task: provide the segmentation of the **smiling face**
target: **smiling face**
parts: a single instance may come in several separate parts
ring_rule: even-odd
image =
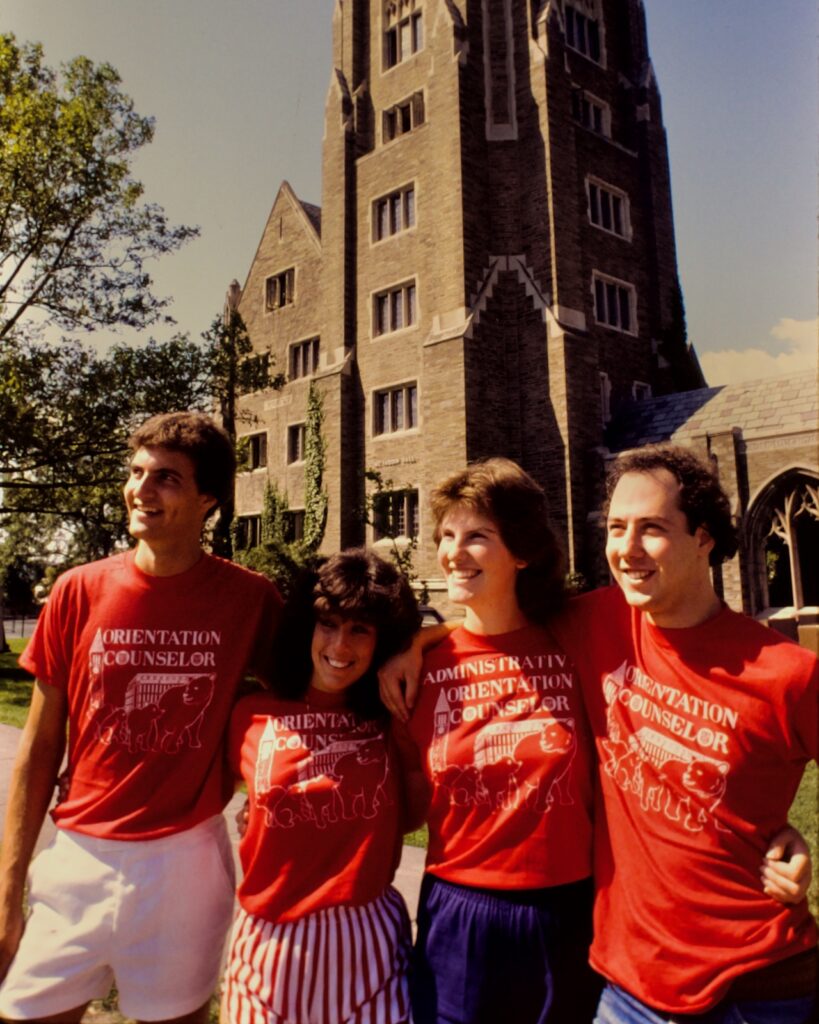
[[[683,628],[699,624],[718,611],[720,604],[711,584],[708,558],[714,542],[702,526],[691,533],[685,515],[679,505],[679,484],[672,473],[663,468],[650,472],[627,472],[618,481],[611,498],[607,520],[606,554],[612,574],[629,604],[645,612],[655,625],[666,628]]]
[[[199,544],[202,527],[209,511],[216,502],[212,496],[200,493],[195,478],[193,461],[181,452],[159,447],[142,447],[135,452],[131,461],[129,477],[124,487],[124,497],[129,519],[128,527],[131,534],[138,542],[151,548],[188,549]]]
[[[500,623],[500,616],[511,614],[512,619],[520,616],[515,588],[518,571],[527,564],[513,555],[502,539],[498,528],[492,519],[466,506],[453,508],[443,519],[439,529],[438,560],[447,583],[449,600],[467,609],[466,626],[476,632],[503,632],[516,627],[516,622]]]
[[[377,633],[374,625],[355,619],[348,619],[332,613],[318,615],[314,628],[311,646],[311,655],[313,670],[311,684],[314,688],[326,693],[338,693],[344,691],[361,678],[370,667],[376,647]]]

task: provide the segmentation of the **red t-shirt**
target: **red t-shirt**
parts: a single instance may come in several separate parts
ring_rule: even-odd
[[[425,656],[418,699],[409,727],[431,789],[427,870],[443,879],[465,885],[503,889],[545,888],[575,881],[591,875],[592,784],[591,749],[578,682],[573,667],[545,628],[530,626],[504,635],[480,636],[460,627]]]
[[[628,606],[616,586],[576,599],[554,629],[578,665],[598,752],[605,810],[595,832],[595,936],[590,960],[597,970],[650,1006],[670,1012],[701,1013],[719,1002],[734,977],[815,946],[817,932],[804,900],[799,906],[782,905],[763,893],[758,872],[770,838],[784,825],[807,761],[817,756],[819,721],[819,673],[815,656],[747,617],[724,607],[716,617],[691,629],[661,629],[651,625],[645,615]]]
[[[268,693],[252,695],[238,702],[230,723],[228,753],[231,770],[247,784],[250,802],[248,827],[239,847],[244,877],[237,893],[244,910],[274,922],[291,921],[333,905],[361,906],[379,897],[392,881],[401,853],[402,796],[392,747],[382,725],[358,715],[344,707],[344,694],[327,694],[310,688],[305,701],[283,701]]]
[[[67,695],[69,722],[68,745],[69,793],[52,815],[60,827],[105,838],[128,840],[150,839],[185,830],[221,811],[233,792],[233,782],[224,765],[223,740],[237,688],[245,673],[269,676],[271,642],[282,602],[274,585],[261,576],[206,553],[188,572],[166,578],[141,573],[131,551],[68,571],[57,580],[31,640],[19,662],[43,683],[63,689]]]

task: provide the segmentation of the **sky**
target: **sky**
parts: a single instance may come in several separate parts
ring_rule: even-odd
[[[669,146],[678,258],[689,332],[710,385],[720,385],[817,367],[816,134],[816,10],[811,0],[646,0],[650,51],[661,93]],[[325,98],[330,78],[332,0],[1,0],[0,31],[43,44],[47,63],[53,65],[79,54],[115,65],[138,112],[156,117],[155,141],[138,155],[133,168],[149,199],[162,204],[173,222],[199,225],[201,237],[152,267],[157,292],[175,296],[172,311],[180,328],[197,337],[220,311],[227,286],[234,277],[243,284],[279,186],[286,179],[302,200],[321,204],[321,147]]]

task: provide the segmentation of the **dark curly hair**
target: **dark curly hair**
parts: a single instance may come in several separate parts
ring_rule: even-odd
[[[129,449],[134,452],[141,448],[155,447],[180,452],[189,458],[193,464],[195,481],[200,494],[213,496],[216,502],[209,515],[231,498],[233,493],[236,467],[235,453],[228,435],[214,420],[204,414],[191,412],[175,412],[152,416],[134,431],[128,440]]]
[[[431,509],[435,525],[434,536],[436,544],[440,542],[443,519],[454,509],[466,507],[486,516],[496,524],[502,540],[514,557],[528,563],[517,572],[516,595],[520,609],[529,621],[542,624],[561,609],[566,600],[563,553],[549,523],[546,495],[541,487],[515,462],[505,458],[496,457],[471,464],[447,478],[435,487],[431,496]]]
[[[729,499],[712,470],[687,448],[670,445],[651,445],[619,456],[610,470],[607,479],[607,498],[604,512],[607,516],[614,488],[625,473],[652,473],[663,468],[671,473],[679,483],[679,507],[685,515],[690,533],[694,533],[699,527],[703,527],[715,543],[709,555],[709,564],[716,566],[735,555],[738,545],[738,532],[731,513]]]
[[[343,551],[323,560],[301,574],[294,584],[274,640],[274,672],[270,687],[277,696],[293,700],[301,699],[307,691],[313,672],[311,646],[315,624],[319,615],[336,614],[345,619],[366,622],[376,628],[376,643],[372,662],[368,671],[348,689],[348,706],[369,719],[387,715],[378,695],[377,670],[387,659],[407,646],[420,625],[421,618],[409,580],[394,566],[367,549],[361,548]]]

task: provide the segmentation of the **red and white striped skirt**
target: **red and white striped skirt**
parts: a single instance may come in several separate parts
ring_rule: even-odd
[[[404,1024],[410,1017],[407,976],[411,939],[409,916],[402,896],[394,889],[389,887],[382,896],[365,906],[339,906],[318,911],[296,921],[276,924],[238,909],[232,933],[222,998],[222,1024]]]

